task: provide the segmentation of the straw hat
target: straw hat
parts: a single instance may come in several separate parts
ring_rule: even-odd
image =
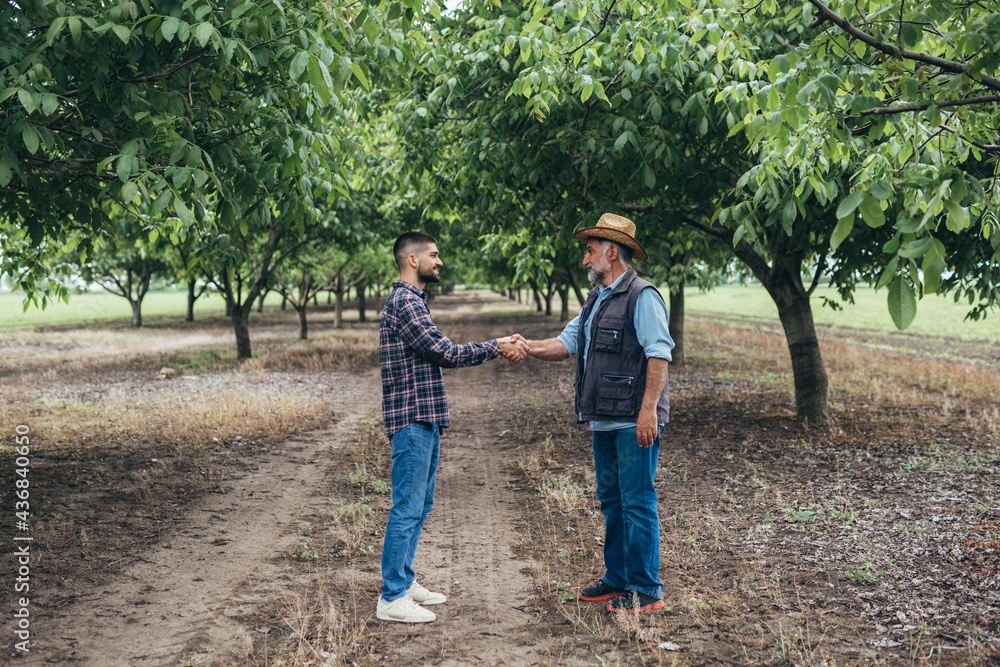
[[[601,216],[596,226],[584,228],[574,233],[574,237],[581,242],[585,243],[589,237],[596,237],[610,240],[629,247],[634,251],[633,258],[642,261],[647,260],[647,254],[635,238],[636,228],[635,224],[627,218],[610,213],[606,213]]]

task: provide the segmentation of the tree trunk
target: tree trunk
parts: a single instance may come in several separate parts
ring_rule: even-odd
[[[682,277],[679,289],[669,295],[669,314],[668,327],[670,335],[676,345],[672,351],[672,365],[678,366],[684,364],[684,331],[685,319],[684,308],[685,304],[684,281]]]
[[[367,322],[366,313],[366,285],[358,285],[356,289],[358,297],[358,302],[359,322]]]
[[[550,276],[550,278],[545,289],[544,297],[545,299],[545,316],[552,316],[552,298],[555,291],[554,282]]]
[[[576,272],[572,268],[567,271],[570,283],[581,308],[584,305],[586,298],[582,292]]]
[[[280,308],[282,311],[286,310],[287,303],[288,301],[287,296],[283,295],[282,296],[282,300]]]
[[[231,304],[231,317],[234,327],[237,349],[237,361],[243,361],[251,358],[251,348],[248,324],[249,313],[252,307],[252,302],[242,305]]]
[[[339,329],[343,327],[343,313],[344,291],[342,287],[338,284],[335,294],[335,328]]]
[[[569,314],[569,285],[565,283],[561,283],[557,289],[561,299],[560,321],[567,321],[570,319]]]
[[[187,282],[187,307],[185,320],[189,322],[194,321],[194,305],[197,298],[195,295],[196,280],[192,279]]]
[[[130,299],[130,303],[132,307],[132,316],[131,323],[133,327],[137,328],[142,327],[141,302],[141,299],[133,300]]]
[[[257,312],[262,314],[264,304],[265,296],[266,298],[267,290],[261,292],[260,296],[258,297]]]
[[[331,305],[333,292],[329,289],[327,292],[327,306]]]
[[[538,286],[536,279],[530,279],[529,284],[532,290],[534,300],[536,308],[536,312],[542,312],[543,308]]]
[[[800,420],[816,424],[826,424],[828,420],[828,379],[821,353],[808,294],[794,294],[791,289],[780,298],[771,293],[778,307],[779,317],[783,325],[792,364],[797,415]]]
[[[304,305],[301,307],[295,307],[298,316],[299,328],[299,339],[306,340],[308,336],[308,329],[306,313],[306,306]]]
[[[227,317],[232,317],[233,311],[233,306],[227,299],[225,313]]]

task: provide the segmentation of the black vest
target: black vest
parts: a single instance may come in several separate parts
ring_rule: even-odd
[[[591,291],[580,313],[577,346],[576,410],[579,422],[598,421],[635,422],[640,411],[645,390],[648,361],[643,347],[638,341],[634,324],[635,305],[640,291],[657,288],[636,276],[634,269],[629,269],[614,290],[601,303],[591,325],[589,348],[584,350],[585,325],[599,295],[599,288]],[[669,406],[668,389],[666,385],[657,406],[657,419],[660,424],[669,422]]]

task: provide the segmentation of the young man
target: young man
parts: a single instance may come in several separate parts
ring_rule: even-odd
[[[441,369],[478,365],[502,355],[513,361],[522,361],[527,353],[526,344],[508,338],[461,345],[452,342],[437,329],[431,318],[424,291],[425,284],[438,282],[441,262],[435,238],[422,232],[408,232],[397,239],[393,251],[401,274],[384,306],[380,323],[380,351],[384,423],[392,448],[392,469],[393,505],[388,518],[381,561],[383,584],[377,604],[377,618],[384,620],[413,623],[434,621],[435,614],[421,606],[446,602],[444,594],[429,591],[416,582],[412,565],[423,526],[432,507],[440,441],[440,431],[450,425],[447,403]]]
[[[606,528],[604,555],[606,573],[599,582],[580,591],[580,600],[607,602],[608,610],[619,613],[635,613],[663,608],[662,581],[659,577],[659,527],[656,492],[653,485],[660,445],[659,430],[669,419],[667,369],[674,344],[668,332],[668,314],[663,299],[651,284],[637,277],[631,259],[646,260],[646,253],[635,238],[635,224],[619,215],[604,214],[596,226],[580,230],[573,235],[587,246],[583,262],[596,289],[592,290],[578,316],[568,324],[558,338],[528,342],[531,356],[553,362],[577,355],[576,410],[579,422],[590,422],[598,494]]]

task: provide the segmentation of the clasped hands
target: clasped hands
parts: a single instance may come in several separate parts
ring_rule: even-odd
[[[506,359],[517,364],[531,354],[531,349],[524,337],[519,334],[497,339],[501,355]]]

